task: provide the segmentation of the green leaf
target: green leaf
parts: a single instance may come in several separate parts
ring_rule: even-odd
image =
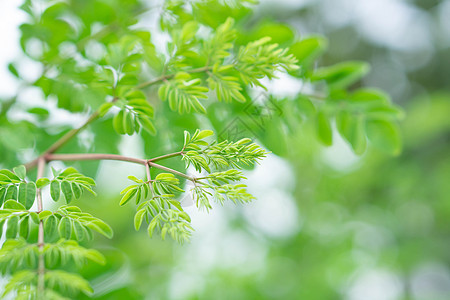
[[[121,110],[114,116],[113,121],[113,126],[115,131],[120,134],[125,134],[124,123],[124,110]]]
[[[45,277],[45,286],[53,290],[53,289],[62,288],[63,290],[76,291],[81,291],[86,294],[90,295],[93,291],[89,284],[90,283],[79,275],[60,270],[46,270]]]
[[[69,167],[64,170],[64,171],[59,174],[60,177],[64,177],[75,174],[79,174],[77,170],[76,169],[72,167]]]
[[[41,212],[40,211],[39,216],[38,214],[40,220],[42,220],[46,218],[51,215],[52,215],[52,212],[48,210],[45,210]]]
[[[64,180],[62,181],[61,182],[61,190],[66,200],[67,205],[68,204],[72,201],[73,197],[73,193],[72,188],[70,182]]]
[[[377,89],[369,88],[360,88],[355,91],[350,95],[349,99],[353,105],[355,104],[364,108],[378,107],[383,106],[389,105],[391,101],[389,95],[382,91]]]
[[[24,165],[20,165],[20,166],[14,168],[13,170],[16,175],[21,179],[24,180],[26,176],[26,169]]]
[[[131,135],[134,133],[135,129],[134,125],[133,116],[131,112],[129,111],[124,111],[124,115],[123,120],[124,124],[123,125],[124,130],[127,135]]]
[[[57,225],[58,219],[57,217],[53,215],[49,215],[45,220],[44,223],[45,235],[51,237],[55,235],[57,231],[58,227],[57,229],[58,223]],[[65,232],[65,229],[64,230]]]
[[[18,73],[17,69],[13,63],[9,63],[8,65],[8,69],[11,73],[12,74],[17,78],[21,78],[19,73]]]
[[[5,200],[11,200],[9,199],[16,200],[17,200],[17,187],[16,185],[12,185],[7,188],[5,196]]]
[[[142,128],[150,134],[152,135],[156,134],[156,130],[153,124],[150,120],[150,118],[144,116],[140,116],[138,119],[138,121]]]
[[[33,205],[35,200],[36,194],[36,186],[34,182],[24,183],[23,182],[19,184],[18,202],[25,206],[26,209],[30,209]]]
[[[98,111],[99,112],[99,116],[102,117],[106,114],[113,105],[113,103],[111,102],[105,102],[107,103],[103,103],[100,107]]]
[[[0,239],[2,236],[3,232],[3,228],[6,221],[6,219],[0,219]]]
[[[0,207],[2,206],[5,200],[6,188],[0,187]]]
[[[79,207],[75,206],[63,206],[59,208],[64,208],[65,211],[72,212],[82,212],[82,211]]]
[[[200,140],[210,136],[214,135],[214,132],[210,130],[203,130],[199,132],[196,138],[198,140]]]
[[[404,113],[402,109],[396,106],[391,106],[389,107],[376,107],[370,108],[366,111],[368,120],[369,119],[376,120],[395,121],[400,120],[404,118]]]
[[[150,239],[153,235],[153,233],[158,223],[157,224],[157,219],[155,218],[153,218],[148,227],[147,230],[150,237]]]
[[[397,125],[393,123],[383,120],[369,120],[366,124],[366,130],[369,141],[377,148],[383,151],[393,155],[398,155],[401,151],[401,138],[400,131]]]
[[[134,219],[134,223],[136,231],[138,231],[142,224],[144,216],[145,216],[146,210],[145,208],[136,212]]]
[[[60,221],[58,226],[58,230],[60,237],[69,240],[71,237],[72,230],[71,221],[69,218],[65,217],[63,217]]]
[[[23,217],[20,223],[19,234],[19,235],[25,239],[27,239],[29,235],[29,226],[30,226],[29,222],[30,218],[28,214],[27,216]]]
[[[97,219],[98,220],[93,221],[88,224],[88,227],[102,234],[106,237],[110,239],[113,237],[113,231],[111,227],[109,225],[102,221]]]
[[[73,222],[73,232],[74,230],[76,240],[80,241],[83,240],[84,236],[85,229],[84,228],[79,221],[75,220]]]
[[[79,199],[80,198],[82,194],[82,190],[80,186],[78,186],[80,185],[74,182],[72,182],[71,185],[73,193],[75,199]]]
[[[39,224],[40,218],[39,220],[39,216],[38,214],[34,212],[30,212],[30,214],[29,214],[31,218],[31,219],[35,224]]]
[[[325,113],[321,111],[317,114],[316,125],[318,136],[321,142],[325,145],[330,146],[332,143],[332,130],[330,122],[328,118],[325,114]]]
[[[59,200],[60,196],[61,186],[60,187],[60,182],[56,180],[52,180],[50,184],[50,193],[52,198],[55,202]]]
[[[104,265],[106,262],[106,260],[104,256],[99,252],[95,250],[91,249],[85,252],[86,258],[87,258],[94,262],[99,263],[97,264]]]
[[[350,112],[342,111],[337,115],[336,120],[337,128],[343,138],[349,142],[353,150],[356,154],[361,155],[365,151],[366,147],[366,138],[364,124],[364,119],[362,115],[353,116]]]
[[[24,210],[26,210],[25,206],[24,206],[16,201],[12,200],[7,200],[4,205],[4,209]]]
[[[131,200],[133,196],[137,193],[137,187],[129,190],[125,193],[120,202],[119,205],[123,206],[124,205],[130,200]]]
[[[27,201],[27,184],[23,182],[22,181],[19,185],[18,192],[18,202],[25,206],[25,205]]]
[[[352,61],[340,63],[332,66],[327,67],[323,67],[316,70],[311,77],[311,81],[325,80],[328,84],[328,89],[333,90],[344,89],[359,80],[369,72],[370,66],[364,62]]]
[[[39,189],[44,187],[48,185],[49,183],[50,185],[50,180],[47,178],[39,178],[36,182],[37,189],[38,187]]]
[[[14,182],[20,182],[20,178],[12,172],[6,169],[2,169],[1,171],[0,169],[0,174],[6,175],[11,180]]]
[[[328,45],[327,41],[324,37],[316,36],[311,36],[293,44],[290,48],[290,52],[295,56],[299,63],[303,68],[309,68],[316,59],[319,56],[325,51]]]
[[[35,107],[28,109],[27,112],[36,116],[40,121],[44,121],[44,120],[48,119],[49,115],[49,111],[47,109],[39,107]]]
[[[18,232],[19,222],[19,217],[15,215],[13,215],[13,216],[9,218],[7,225],[6,234],[6,238],[8,239],[12,239],[16,238]]]
[[[3,174],[0,174],[0,185],[7,185],[11,183],[11,181],[9,177]]]

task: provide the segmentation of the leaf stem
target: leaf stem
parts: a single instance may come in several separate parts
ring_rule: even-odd
[[[148,160],[151,162],[153,162],[169,158],[178,156],[183,154],[183,152],[181,151],[177,152],[164,155],[150,159]]]
[[[37,274],[38,272],[37,294],[37,299],[44,299],[45,287],[45,260],[43,251],[44,245],[44,231],[43,222],[41,219],[39,223],[38,234],[38,247],[39,251],[38,262],[38,267]],[[38,161],[37,180],[43,177],[45,168],[46,161],[44,157],[40,157]],[[42,193],[40,188],[37,191],[37,200],[38,212],[42,212],[43,208]]]
[[[140,84],[135,87],[135,89],[141,89],[158,83],[166,80],[169,79],[173,78],[176,74],[167,74],[169,75],[164,75],[151,80]],[[209,66],[205,66],[207,67],[204,67],[188,70],[184,72],[188,73],[201,73],[209,70],[213,68]]]
[[[150,161],[148,161],[148,165],[152,167],[154,167],[174,174],[189,180],[195,182],[196,180],[196,179],[185,174],[167,167],[154,163]]]
[[[150,166],[148,162],[148,160],[146,164],[145,163],[147,177],[148,183],[149,186],[152,194],[152,198],[153,197],[155,196],[155,192],[153,188],[151,176],[150,170]]]

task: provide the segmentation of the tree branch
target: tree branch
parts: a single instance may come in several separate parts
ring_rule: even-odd
[[[45,161],[56,161],[54,160],[63,161],[75,161],[98,160],[111,160],[122,161],[146,165],[169,172],[184,178],[192,181],[196,181],[196,179],[185,174],[167,167],[152,162],[156,159],[142,159],[112,154],[108,154],[89,153],[85,154],[48,154],[40,158]],[[168,155],[171,157],[176,155],[173,153]],[[157,159],[162,159],[161,157],[157,157]]]
[[[63,146],[70,140],[91,123],[96,120],[99,116],[99,111],[96,111],[79,127],[71,130],[64,135],[40,155],[39,157],[32,161],[24,165],[28,169],[30,169],[36,166],[40,158],[48,156],[48,155],[53,153]],[[116,102],[119,98],[113,98],[112,103]]]
[[[88,154],[49,154],[44,157],[48,161],[56,161],[54,160],[63,161],[76,161],[97,160],[110,160],[123,161],[140,164],[146,165],[148,160],[136,158],[123,156],[122,155],[108,154],[86,153]]]
[[[60,148],[64,145],[81,131],[88,125],[92,122],[97,119],[99,115],[99,111],[95,111],[79,128],[73,129],[71,130],[64,135],[40,155],[39,157],[32,161],[26,164],[25,165],[27,169],[30,169],[36,166],[41,158],[45,157],[54,152]]]

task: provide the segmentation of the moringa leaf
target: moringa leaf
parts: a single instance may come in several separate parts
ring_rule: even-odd
[[[51,197],[55,202],[59,200],[61,192],[61,186],[59,181],[57,180],[52,180],[50,184],[50,189]]]

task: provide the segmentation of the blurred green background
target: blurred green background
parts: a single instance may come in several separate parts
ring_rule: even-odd
[[[360,157],[355,157],[343,141],[329,149],[317,145],[307,124],[285,132],[285,136],[271,135],[269,128],[277,125],[277,116],[266,119],[266,131],[252,133],[276,153],[249,175],[249,185],[258,200],[244,208],[231,206],[214,210],[208,215],[195,213],[194,209],[187,210],[194,215],[194,226],[197,230],[191,243],[183,246],[146,238],[145,233],[134,233],[130,220],[116,204],[118,199],[105,199],[108,210],[97,211],[116,228],[116,239],[107,246],[121,252],[123,260],[117,262],[121,269],[114,276],[128,278],[128,283],[113,293],[98,293],[101,299],[317,299],[387,300],[396,299],[439,300],[450,299],[450,143],[450,96],[449,92],[450,58],[450,27],[449,23],[450,1],[261,1],[253,23],[285,22],[303,36],[318,33],[329,38],[329,49],[319,64],[327,65],[345,60],[359,59],[370,62],[373,69],[363,83],[384,89],[406,110],[406,118],[402,124],[404,147],[402,154],[392,158],[373,150]],[[106,292],[112,285],[108,279],[97,283]],[[88,209],[97,210],[93,203]]]
[[[77,203],[89,212],[107,221],[115,230],[114,240],[98,238],[93,246],[104,252],[110,262],[104,267],[88,265],[83,272],[91,281],[95,290],[94,299],[264,299],[437,300],[450,299],[450,60],[450,1],[418,0],[357,0],[283,1],[267,0],[260,3],[248,24],[256,31],[276,30],[270,24],[282,22],[289,26],[280,28],[273,36],[322,34],[329,39],[329,49],[318,64],[328,65],[345,60],[363,60],[372,64],[372,70],[362,83],[386,90],[396,103],[404,108],[406,116],[401,124],[404,142],[402,154],[393,158],[372,148],[360,157],[354,155],[347,144],[336,135],[337,142],[329,149],[317,144],[311,124],[301,121],[280,103],[263,121],[264,130],[253,130],[240,123],[234,126],[249,133],[274,153],[255,169],[247,172],[249,189],[259,199],[246,207],[227,206],[215,208],[211,213],[197,212],[187,194],[182,203],[193,217],[194,235],[191,243],[181,246],[171,241],[162,241],[157,237],[149,240],[145,231],[135,232],[132,221],[134,210],[130,207],[118,207],[118,192],[125,186],[127,174],[142,175],[144,170],[122,163],[102,163],[97,174],[99,197],[86,199]],[[176,149],[177,145],[164,145],[154,139],[144,142],[133,138],[122,141],[121,150],[128,154],[143,155],[138,149],[144,145],[146,153],[159,154],[167,148]],[[172,127],[165,129],[180,137],[182,130],[196,128],[197,124],[185,117],[173,117]],[[273,88],[281,98],[303,88],[287,81],[281,86]],[[242,109],[242,105],[228,108],[218,103],[210,112],[228,109],[231,116]],[[230,135],[232,120],[226,124],[215,124],[216,129]],[[290,124],[289,128],[283,128],[280,118]],[[97,165],[83,164],[86,169]]]

